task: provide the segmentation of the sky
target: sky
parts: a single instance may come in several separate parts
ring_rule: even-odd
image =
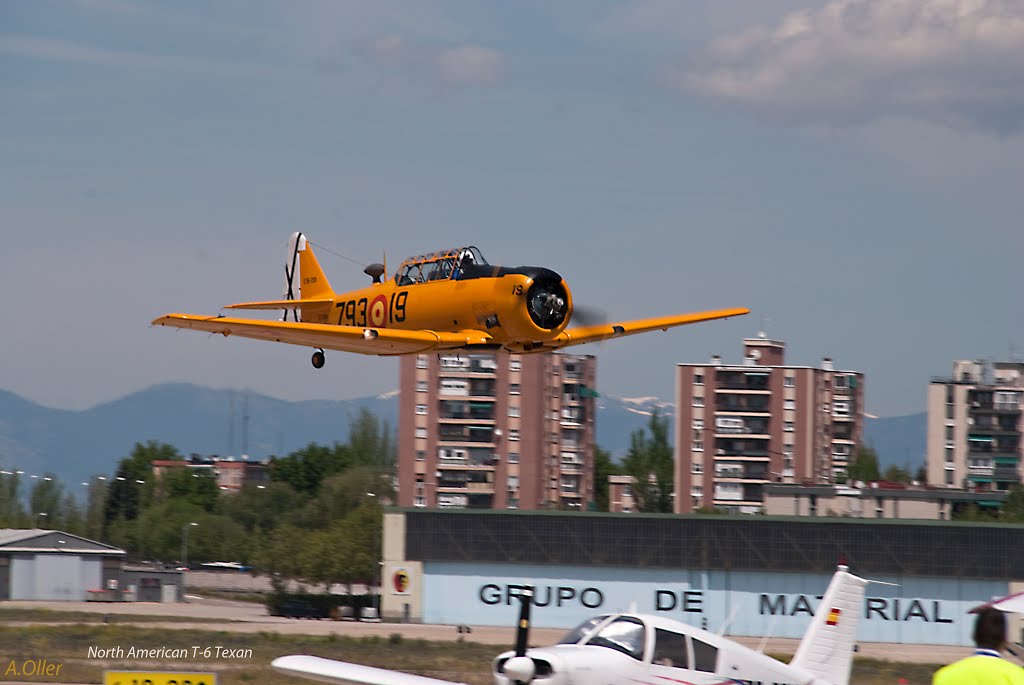
[[[159,383],[185,381],[218,388],[244,388],[285,399],[344,399],[388,392],[398,386],[398,361],[332,352],[318,372],[303,348],[149,326],[165,312],[216,314],[225,303],[280,297],[287,237],[298,229],[309,235],[335,290],[367,284],[360,265],[472,243],[494,264],[548,266],[566,277],[576,302],[605,310],[611,321],[741,305],[751,315],[575,348],[598,357],[598,390],[611,395],[673,397],[673,367],[718,355],[738,364],[744,338],[762,332],[787,344],[787,364],[816,366],[823,356],[866,375],[867,413],[890,417],[923,411],[929,377],[950,374],[953,359],[1003,359],[1024,355],[1024,225],[1024,5],[1016,0],[802,0],[464,1],[223,0],[162,2],[0,0],[0,289],[8,299],[0,336],[0,387],[47,406],[80,410]]]

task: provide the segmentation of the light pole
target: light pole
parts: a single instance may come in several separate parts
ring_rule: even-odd
[[[182,526],[182,560],[181,564],[187,571],[188,536],[189,527],[198,526],[198,523],[194,522],[190,522]]]
[[[36,516],[36,526],[39,527],[39,519],[42,517],[48,517],[48,513],[46,512],[38,512]]]

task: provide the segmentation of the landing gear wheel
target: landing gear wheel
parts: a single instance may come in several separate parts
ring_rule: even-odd
[[[325,363],[325,355],[322,349],[319,349],[312,354],[311,362],[314,368],[319,369],[323,367]]]

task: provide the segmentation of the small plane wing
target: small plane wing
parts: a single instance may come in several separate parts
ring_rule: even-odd
[[[212,333],[294,344],[311,347],[374,355],[396,355],[429,351],[435,349],[447,349],[492,343],[491,337],[482,331],[468,330],[456,332],[370,328],[299,322],[264,320],[174,313],[157,318],[151,324],[206,331]]]
[[[271,664],[274,669],[287,675],[303,677],[329,683],[342,683],[348,685],[464,685],[450,681],[446,681],[433,678],[306,655],[290,655],[277,658]]]
[[[614,323],[605,323],[597,325],[565,329],[549,345],[557,348],[588,343],[613,338],[647,332],[659,329],[664,330],[678,326],[748,314],[750,309],[740,308],[716,310]]]

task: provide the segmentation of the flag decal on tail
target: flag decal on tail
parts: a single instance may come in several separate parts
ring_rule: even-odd
[[[832,608],[829,612],[826,621],[826,625],[830,626],[834,626],[838,625],[839,621],[840,613],[840,609],[836,608]]]

